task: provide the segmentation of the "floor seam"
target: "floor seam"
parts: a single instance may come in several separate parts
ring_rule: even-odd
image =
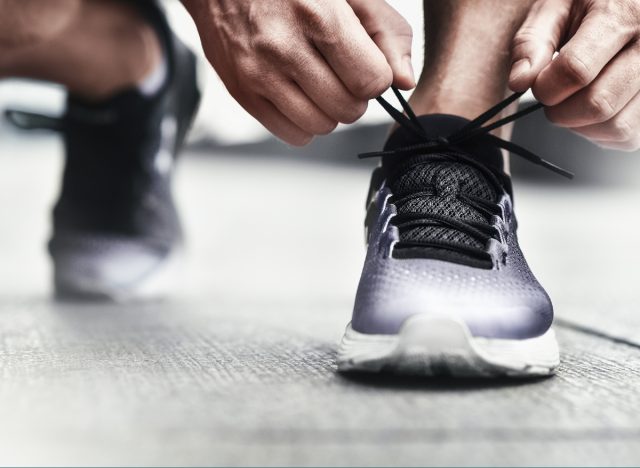
[[[595,329],[595,328],[580,324],[567,319],[555,318],[554,324],[558,327],[564,328],[592,336],[608,340],[620,344],[626,345],[640,350],[640,343]]]

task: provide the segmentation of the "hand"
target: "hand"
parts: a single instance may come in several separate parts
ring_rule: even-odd
[[[292,145],[305,145],[316,135],[330,133],[339,122],[351,123],[360,118],[367,108],[368,100],[381,94],[393,83],[401,89],[410,89],[415,86],[410,59],[412,34],[409,24],[383,0],[183,0],[198,28],[206,55],[233,97],[271,132]]]
[[[555,124],[568,128],[604,147],[626,150],[640,149],[640,3],[636,0],[538,0],[513,40],[513,63],[509,83],[512,90],[521,91],[531,87],[536,98],[547,106],[545,110],[547,117]],[[557,57],[552,60],[552,55],[559,49]]]

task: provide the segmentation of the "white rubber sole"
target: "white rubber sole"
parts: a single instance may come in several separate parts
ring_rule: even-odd
[[[472,336],[467,326],[461,321],[447,318],[415,316],[407,320],[397,335],[375,335],[359,333],[348,326],[339,348],[337,362],[339,371],[388,372],[411,375],[428,376],[445,375],[467,377],[490,377],[499,376],[532,377],[552,374],[560,362],[557,342],[552,328],[539,337],[521,340],[480,338]]]
[[[124,301],[158,299],[173,294],[179,290],[182,283],[181,281],[183,277],[185,264],[185,258],[184,251],[180,249],[175,251],[152,273],[143,278],[140,282],[119,296],[115,295],[113,299],[120,302]]]
[[[102,281],[96,281],[90,278],[78,278],[74,282],[57,285],[56,290],[58,297],[65,299],[95,299],[121,303],[154,300],[160,299],[174,293],[179,287],[184,269],[184,252],[180,249],[176,249],[154,269],[134,282],[126,284],[109,284]]]

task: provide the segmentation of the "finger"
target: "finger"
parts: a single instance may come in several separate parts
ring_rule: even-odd
[[[393,73],[384,55],[362,26],[351,7],[346,3],[337,2],[336,10],[330,12],[324,10],[310,17],[312,22],[306,26],[313,32],[312,41],[325,59],[350,92],[359,98],[370,99],[379,96],[393,83]]]
[[[512,90],[518,92],[524,91],[531,87],[540,71],[551,62],[554,53],[559,47],[563,31],[568,22],[571,2],[554,0],[544,0],[534,4],[524,22],[514,37],[512,44],[512,65],[509,77],[509,85]]]
[[[293,122],[280,111],[269,101],[263,97],[257,96],[250,98],[244,96],[236,99],[245,109],[269,131],[277,137],[286,142],[295,146],[304,146],[313,139],[313,135],[305,131]]]
[[[414,88],[416,84],[411,59],[411,51],[413,34],[411,26],[401,15],[384,0],[351,0],[349,2],[364,28],[382,52],[391,68],[393,75],[393,84],[401,89],[408,90]]]
[[[336,127],[338,122],[329,117],[312,101],[308,98],[297,84],[282,78],[280,82],[269,88],[269,94],[262,96],[270,101],[283,114],[291,121],[295,123],[301,129],[313,135],[322,135],[330,133]]]
[[[607,121],[623,109],[634,97],[640,90],[640,46],[634,44],[625,48],[607,65],[593,82],[557,105],[545,109],[546,115],[554,124],[565,127],[581,127]]]
[[[336,121],[344,123],[353,123],[363,115],[367,108],[368,101],[354,96],[346,87],[316,49],[312,49],[305,60],[303,66],[292,68],[288,74],[291,79],[295,81],[302,90],[327,116]]]
[[[640,134],[637,129],[640,128],[640,92],[631,99],[623,109],[609,120],[595,124],[579,127],[570,128],[573,132],[596,142],[606,142],[614,144],[623,144],[637,138]]]
[[[557,57],[540,72],[533,85],[534,95],[544,104],[550,106],[557,104],[592,82],[606,65],[633,37],[629,29],[619,28],[608,18],[599,15],[585,16],[585,18],[574,35],[560,51]]]

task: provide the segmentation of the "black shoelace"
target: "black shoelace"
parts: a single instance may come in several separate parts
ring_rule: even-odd
[[[488,183],[497,189],[502,186],[494,172],[483,164],[464,154],[455,147],[463,143],[468,144],[481,137],[499,148],[505,149],[535,164],[571,179],[573,174],[543,159],[521,146],[491,134],[492,130],[512,122],[541,108],[543,104],[537,103],[487,125],[483,125],[521,97],[523,93],[515,93],[494,106],[449,136],[429,136],[408,103],[396,88],[392,87],[393,92],[402,106],[404,113],[394,107],[381,96],[376,99],[400,126],[418,138],[420,143],[382,151],[360,154],[358,158],[382,157],[402,160],[408,163],[401,165],[401,172],[405,173],[413,167],[427,163],[440,161],[459,163],[473,167],[483,174]],[[489,223],[464,220],[455,217],[422,210],[418,212],[399,212],[391,221],[400,231],[400,241],[396,244],[396,248],[435,248],[453,251],[473,257],[490,266],[491,256],[485,247],[490,239],[500,240],[498,230]],[[475,240],[485,248],[479,248],[472,244],[431,239],[411,240],[403,239],[403,233],[410,229],[435,226],[455,230]],[[501,207],[483,198],[464,193],[457,193],[457,199],[482,214],[489,220],[494,216],[499,216],[502,211]],[[434,196],[432,192],[427,189],[391,199],[398,210],[404,205],[422,197]],[[396,177],[398,174],[389,174],[388,177]]]

